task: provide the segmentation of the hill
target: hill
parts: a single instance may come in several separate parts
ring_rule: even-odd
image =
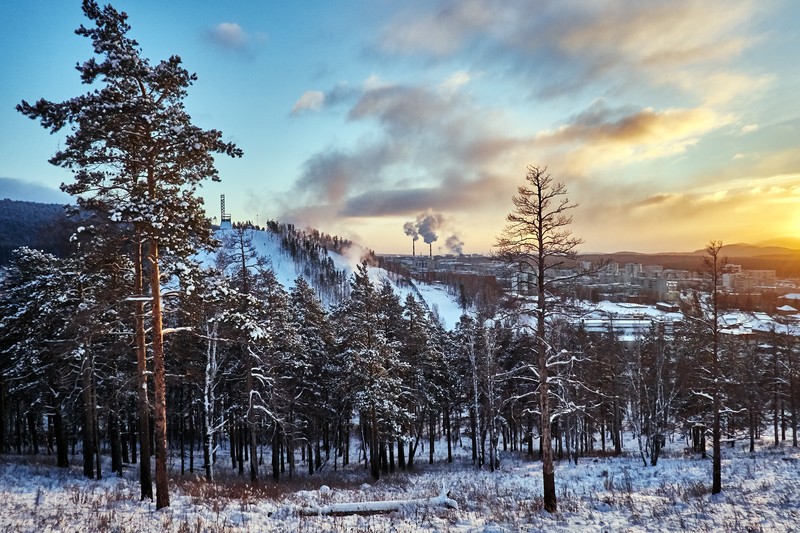
[[[279,282],[286,287],[292,287],[296,279],[301,276],[315,289],[320,299],[329,307],[339,303],[349,293],[349,283],[356,266],[364,259],[371,257],[372,252],[353,243],[312,230],[302,232],[291,225],[270,221],[265,229],[253,228],[247,230],[255,251],[267,260]],[[385,282],[390,284],[403,301],[410,292],[418,299],[422,300],[429,309],[434,310],[446,328],[453,328],[461,315],[461,310],[455,298],[449,295],[445,287],[438,284],[430,284],[393,274],[382,268],[372,265],[368,270],[372,281],[377,287]],[[234,229],[218,229],[214,236],[223,242]],[[212,264],[214,258],[207,256],[200,258],[205,264]]]
[[[1,199],[0,204],[0,265],[7,263],[11,256],[11,251],[22,246],[35,247],[53,253],[59,253],[65,217],[63,205]]]

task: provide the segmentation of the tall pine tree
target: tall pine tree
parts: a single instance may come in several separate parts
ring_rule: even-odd
[[[205,179],[219,179],[212,153],[241,156],[241,151],[232,144],[223,142],[221,131],[201,129],[193,124],[183,104],[188,88],[197,78],[182,67],[180,57],[173,56],[154,65],[142,56],[138,43],[127,35],[130,29],[126,15],[109,5],[101,8],[95,0],[83,0],[83,12],[95,26],[77,28],[77,34],[91,39],[94,52],[99,56],[76,66],[84,84],[95,86],[90,92],[63,102],[53,102],[42,99],[32,105],[24,101],[16,108],[54,133],[68,126],[72,129],[62,148],[49,160],[53,164],[74,170],[75,182],[61,186],[63,190],[75,196],[79,206],[104,212],[111,221],[123,223],[130,229],[136,267],[134,286],[139,321],[136,325],[140,386],[146,392],[146,366],[144,361],[143,292],[145,270],[149,271],[151,331],[155,401],[154,410],[156,445],[156,508],[168,507],[165,372],[161,296],[161,254],[190,255],[200,246],[210,242],[210,228],[196,190]],[[150,481],[142,478],[142,497],[148,496],[145,483]],[[140,407],[143,413],[146,397],[140,397]]]

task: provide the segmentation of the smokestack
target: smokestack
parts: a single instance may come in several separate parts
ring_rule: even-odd
[[[429,243],[429,256],[431,260],[432,258],[432,243],[433,242]]]
[[[419,234],[417,228],[414,223],[409,221],[404,224],[404,231],[406,235],[412,237],[412,257],[415,257],[415,241],[419,239]]]

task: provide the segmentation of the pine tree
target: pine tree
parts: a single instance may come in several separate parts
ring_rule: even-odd
[[[405,340],[402,352],[403,361],[410,366],[408,386],[412,405],[415,430],[415,446],[409,450],[408,463],[413,466],[414,450],[427,424],[429,439],[429,463],[433,462],[435,438],[435,421],[444,398],[444,356],[440,345],[435,342],[433,336],[434,329],[429,320],[427,309],[409,292],[404,304]]]
[[[292,379],[298,406],[304,419],[304,435],[308,448],[308,474],[313,474],[316,469],[321,467],[321,458],[320,441],[323,429],[334,417],[330,404],[333,394],[331,379],[327,365],[333,346],[333,332],[327,313],[311,287],[302,277],[298,277],[290,293],[291,317],[292,322],[291,326],[297,337],[295,351],[289,362],[292,366]]]
[[[380,315],[377,294],[370,280],[366,262],[362,262],[354,273],[351,283],[351,297],[337,313],[338,348],[343,366],[344,390],[354,409],[358,412],[362,426],[368,436],[370,472],[374,479],[381,478],[380,451],[382,442],[397,429],[398,421],[402,416],[403,410],[399,402],[401,395],[400,363],[397,352],[388,341],[380,323]]]
[[[49,402],[56,426],[57,463],[59,467],[69,467],[67,444],[62,415],[63,407],[73,395],[71,384],[76,378],[69,368],[69,359],[62,354],[70,349],[63,344],[69,313],[76,311],[73,304],[62,296],[70,284],[66,276],[66,261],[40,251],[22,247],[12,252],[12,258],[5,272],[0,300],[0,354],[0,369],[2,373],[4,390],[10,402],[31,409],[44,402]],[[0,449],[5,449],[5,438],[0,445]]]
[[[134,243],[136,271],[133,290],[137,297],[137,317],[143,317],[143,292],[144,260],[149,271],[156,436],[156,507],[161,508],[169,505],[167,477],[166,402],[161,283],[162,253],[189,256],[200,246],[210,242],[210,230],[196,189],[204,179],[218,179],[212,153],[240,156],[242,152],[232,144],[223,142],[219,130],[203,130],[192,124],[183,104],[188,88],[197,78],[182,67],[178,55],[154,65],[142,57],[138,43],[128,36],[127,15],[110,6],[100,7],[95,0],[83,0],[83,12],[95,27],[78,27],[77,34],[91,39],[94,51],[101,59],[92,58],[77,67],[83,83],[100,87],[85,94],[61,103],[40,100],[33,105],[24,101],[16,108],[54,133],[69,125],[72,129],[62,148],[51,158],[50,163],[74,170],[75,181],[61,188],[77,198],[79,206],[106,212],[111,221],[124,223],[131,228],[131,238]],[[136,323],[140,389],[146,391],[143,325],[141,321]],[[147,496],[143,477],[142,496]],[[147,399],[140,396],[140,405]]]

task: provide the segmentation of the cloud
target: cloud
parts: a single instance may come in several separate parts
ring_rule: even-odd
[[[339,205],[356,190],[360,190],[366,185],[382,182],[382,169],[398,159],[397,148],[390,144],[379,143],[367,146],[361,146],[358,150],[350,151],[339,149],[325,150],[314,155],[305,162],[302,174],[295,183],[292,195],[296,200],[306,198],[315,203],[320,202]]]
[[[348,83],[343,82],[338,84],[328,91],[324,92],[316,90],[306,90],[295,103],[290,114],[294,116],[299,115],[305,112],[311,112],[333,107],[341,104],[352,103],[356,101],[363,93],[363,89],[349,85]],[[364,83],[365,88],[374,86],[374,88],[385,87],[386,83],[370,76]]]
[[[510,197],[502,184],[496,179],[486,177],[471,181],[457,179],[445,180],[433,187],[421,188],[386,189],[373,189],[351,197],[346,200],[339,211],[339,215],[349,217],[378,217],[408,215],[422,210],[455,211],[502,203]]]
[[[677,0],[668,2],[655,0],[625,0],[613,2],[564,2],[517,0],[490,2],[478,0],[441,0],[401,12],[384,26],[376,42],[376,49],[381,53],[394,56],[421,55],[437,61],[468,57],[488,70],[517,78],[538,97],[552,98],[585,90],[590,84],[600,81],[620,91],[645,84],[677,87],[690,93],[703,93],[710,100],[730,100],[733,92],[740,95],[766,81],[729,70],[729,63],[759,40],[753,29],[760,5],[754,0]],[[720,83],[726,76],[737,83]]]
[[[306,111],[315,111],[320,109],[325,103],[325,94],[320,91],[306,91],[297,101],[294,105],[291,111],[291,115],[296,115]]]
[[[451,95],[472,81],[475,77],[469,72],[464,70],[460,70],[455,72],[440,84],[438,88],[440,92],[446,95]]]
[[[387,53],[398,54],[408,54],[423,53],[441,57],[453,54],[460,49],[471,36],[493,22],[496,6],[481,0],[460,0],[455,2],[440,2],[438,8],[431,12],[422,12],[406,11],[392,21],[382,30],[377,43],[379,48]]]
[[[759,130],[759,125],[757,124],[747,124],[741,128],[741,133],[744,134],[755,132]]]
[[[340,147],[319,152],[307,160],[291,192],[293,198],[304,198],[310,205],[328,205],[326,213],[337,218],[406,216],[429,210],[446,214],[506,208],[527,164],[535,161],[550,166],[562,180],[578,183],[597,173],[597,169],[659,159],[685,152],[706,134],[729,122],[731,118],[706,108],[670,109],[637,108],[633,106],[611,107],[599,100],[554,129],[531,134],[515,133],[503,112],[482,107],[460,94],[443,94],[437,88],[385,83],[362,92],[346,113],[349,121],[376,125],[372,133],[347,149]]]
[[[687,250],[700,247],[711,238],[720,238],[726,242],[750,241],[755,242],[770,234],[783,235],[788,227],[797,227],[796,205],[800,199],[800,173],[768,174],[757,173],[757,166],[736,166],[739,177],[728,175],[722,178],[698,175],[689,180],[690,184],[679,187],[670,182],[653,180],[633,186],[612,182],[585,184],[583,196],[591,197],[593,201],[585,203],[575,212],[579,234],[595,247],[607,247],[623,234],[633,249],[641,251]],[[716,174],[716,169],[709,169],[709,174]]]
[[[293,199],[303,199],[310,204],[335,206],[336,217],[386,217],[413,214],[432,209],[439,211],[458,210],[500,202],[508,199],[513,191],[498,176],[507,166],[516,168],[515,177],[522,168],[520,140],[505,135],[502,118],[457,95],[444,95],[435,88],[384,83],[366,84],[347,112],[347,121],[374,125],[377,129],[350,148],[338,147],[320,151],[308,159],[290,194]],[[349,86],[345,93],[352,98]]]
[[[587,112],[576,117],[574,121],[553,131],[540,134],[539,139],[546,142],[570,143],[579,141],[585,143],[620,143],[637,145],[657,143],[685,138],[704,133],[723,124],[724,120],[711,110],[702,108],[690,109],[667,109],[659,112],[651,108],[644,108],[618,117],[614,116],[614,110],[603,109]]]
[[[210,41],[220,47],[230,51],[250,53],[255,45],[266,42],[268,38],[265,33],[258,32],[251,34],[246,32],[238,23],[232,22],[223,22],[214,26],[207,32],[207,36]]]
[[[375,73],[360,84],[342,84],[295,103],[296,112],[341,106],[346,126],[367,132],[347,144],[325,148],[308,159],[290,194],[324,209],[336,222],[369,217],[377,224],[393,221],[398,226],[418,213],[431,211],[465,221],[457,235],[487,235],[486,223],[509,211],[511,197],[530,163],[547,166],[581,206],[575,220],[590,220],[589,233],[617,218],[622,232],[634,227],[658,229],[657,221],[674,211],[688,220],[705,220],[690,210],[702,208],[721,215],[718,206],[732,207],[746,196],[721,192],[725,180],[742,172],[744,165],[765,164],[765,148],[730,144],[742,140],[735,134],[752,132],[749,122],[768,122],[747,106],[774,85],[774,75],[748,70],[746,61],[738,62],[759,40],[755,0],[708,0],[590,2],[437,0],[405,4],[378,33],[372,52],[407,64],[420,63],[431,69],[411,83],[386,79]],[[790,155],[774,156],[769,170],[791,168]],[[730,165],[730,156],[738,152],[748,156]],[[696,190],[700,184],[712,188],[702,194]],[[766,143],[766,126],[757,136]],[[541,98],[555,99],[542,108]]]
[[[239,49],[243,48],[247,45],[248,39],[246,34],[238,23],[224,22],[215,26],[210,30],[209,34],[213,41],[226,48],[235,49]]]
[[[708,108],[677,108],[658,110],[652,108],[636,109],[627,106],[615,109],[597,103],[554,130],[538,132],[532,145],[546,150],[550,162],[576,176],[585,176],[601,167],[616,165],[626,166],[682,154],[698,144],[704,136],[732,122],[734,118],[730,115],[718,113]]]

